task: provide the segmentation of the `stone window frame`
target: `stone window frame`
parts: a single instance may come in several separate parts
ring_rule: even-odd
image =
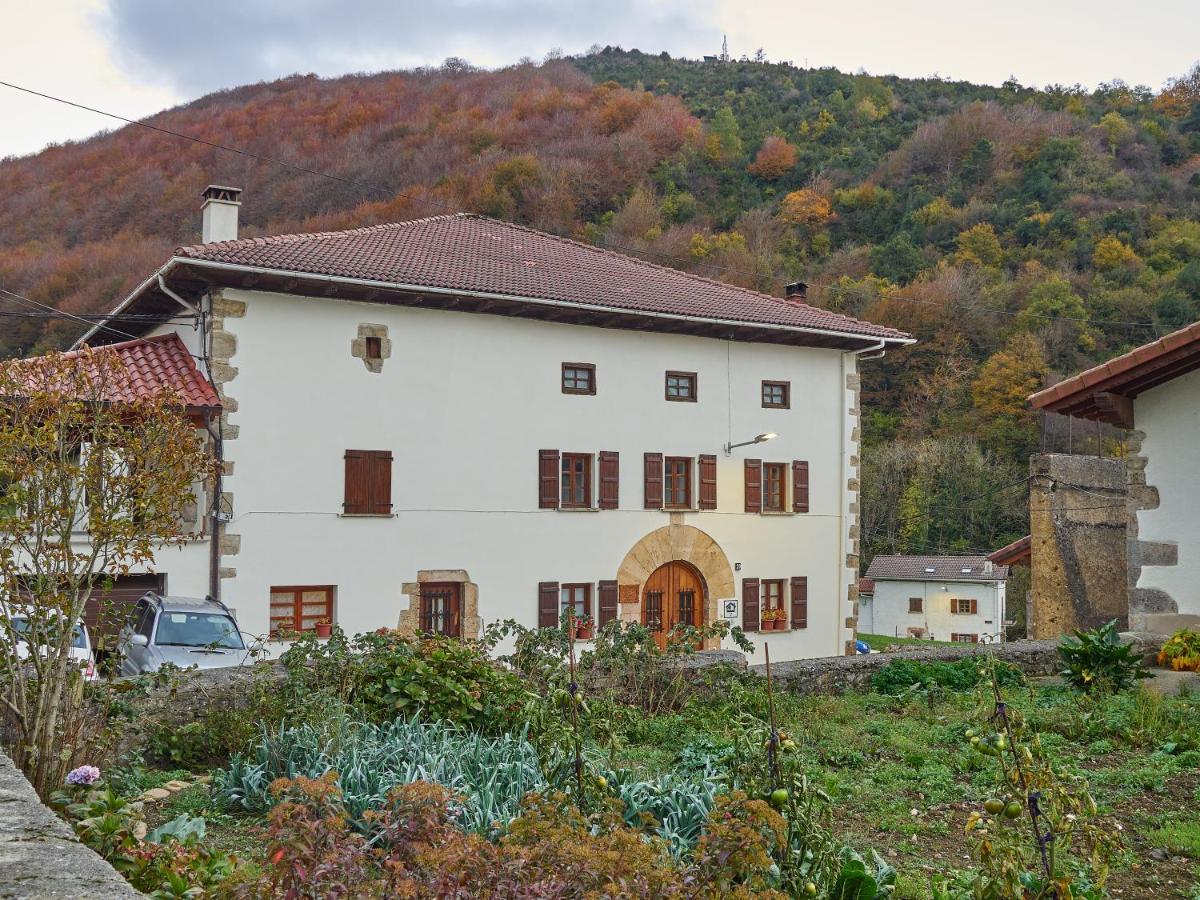
[[[361,359],[366,369],[370,372],[376,374],[381,373],[384,361],[390,357],[392,349],[392,343],[388,335],[388,326],[379,324],[360,323],[357,328],[357,335],[351,342],[351,357]],[[369,344],[374,341],[378,341],[379,357],[373,357],[368,352]]]
[[[414,637],[419,633],[422,586],[428,583],[456,583],[460,585],[462,610],[461,615],[461,640],[478,640],[483,634],[483,621],[479,614],[478,597],[478,585],[472,581],[466,570],[417,570],[417,581],[402,583],[401,593],[408,598],[408,607],[400,611],[396,629],[405,637]]]

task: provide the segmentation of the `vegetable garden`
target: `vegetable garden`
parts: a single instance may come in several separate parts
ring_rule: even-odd
[[[611,623],[578,655],[569,628],[529,631],[509,622],[475,643],[381,633],[297,638],[283,656],[284,681],[259,679],[240,705],[216,708],[193,725],[157,735],[146,748],[76,777],[56,799],[81,836],[152,896],[325,897],[666,897],[997,898],[1200,897],[1200,696],[1160,696],[1141,683],[1141,665],[1108,628],[1063,641],[1063,684],[1028,684],[1020,672],[985,655],[951,664],[896,660],[878,670],[870,692],[801,698],[726,665],[694,670],[679,664],[702,633],[682,628],[664,652],[641,627]],[[172,779],[193,782],[159,803],[145,802],[146,791]],[[1193,641],[1184,634],[1163,652],[1189,660]],[[496,648],[516,647],[495,661]]]

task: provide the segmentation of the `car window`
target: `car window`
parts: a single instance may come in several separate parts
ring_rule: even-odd
[[[84,629],[83,629],[82,625],[76,625],[74,632],[72,647],[79,649],[87,649],[88,645]]]
[[[144,635],[149,639],[153,635],[155,619],[157,613],[157,609],[154,605],[147,603],[141,617],[136,626],[137,633]]]
[[[227,615],[212,613],[164,612],[159,617],[156,638],[157,645],[197,647],[211,646],[224,649],[245,649],[235,622]]]

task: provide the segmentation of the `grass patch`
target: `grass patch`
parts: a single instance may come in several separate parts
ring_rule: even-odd
[[[1144,835],[1145,839],[1156,847],[1162,847],[1174,855],[1180,855],[1195,859],[1200,859],[1200,822],[1194,818],[1176,818],[1165,822],[1159,827],[1148,830]]]

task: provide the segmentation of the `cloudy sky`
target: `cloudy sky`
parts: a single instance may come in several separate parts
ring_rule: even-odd
[[[735,57],[763,48],[770,59],[879,74],[932,75],[996,84],[1014,74],[1023,84],[1081,83],[1090,87],[1116,78],[1158,89],[1168,77],[1184,73],[1200,56],[1200,1],[1152,0],[1134,5],[1114,0],[1011,0],[1003,5],[982,0],[842,0],[836,3],[795,0],[281,0],[0,0],[0,33],[8,36],[0,56],[0,80],[135,118],[222,88],[299,72],[329,75],[436,64],[453,55],[494,68],[557,48],[571,53],[606,44],[693,57],[718,52],[724,34]],[[51,142],[82,138],[115,125],[111,120],[0,86],[0,157],[34,152]]]

